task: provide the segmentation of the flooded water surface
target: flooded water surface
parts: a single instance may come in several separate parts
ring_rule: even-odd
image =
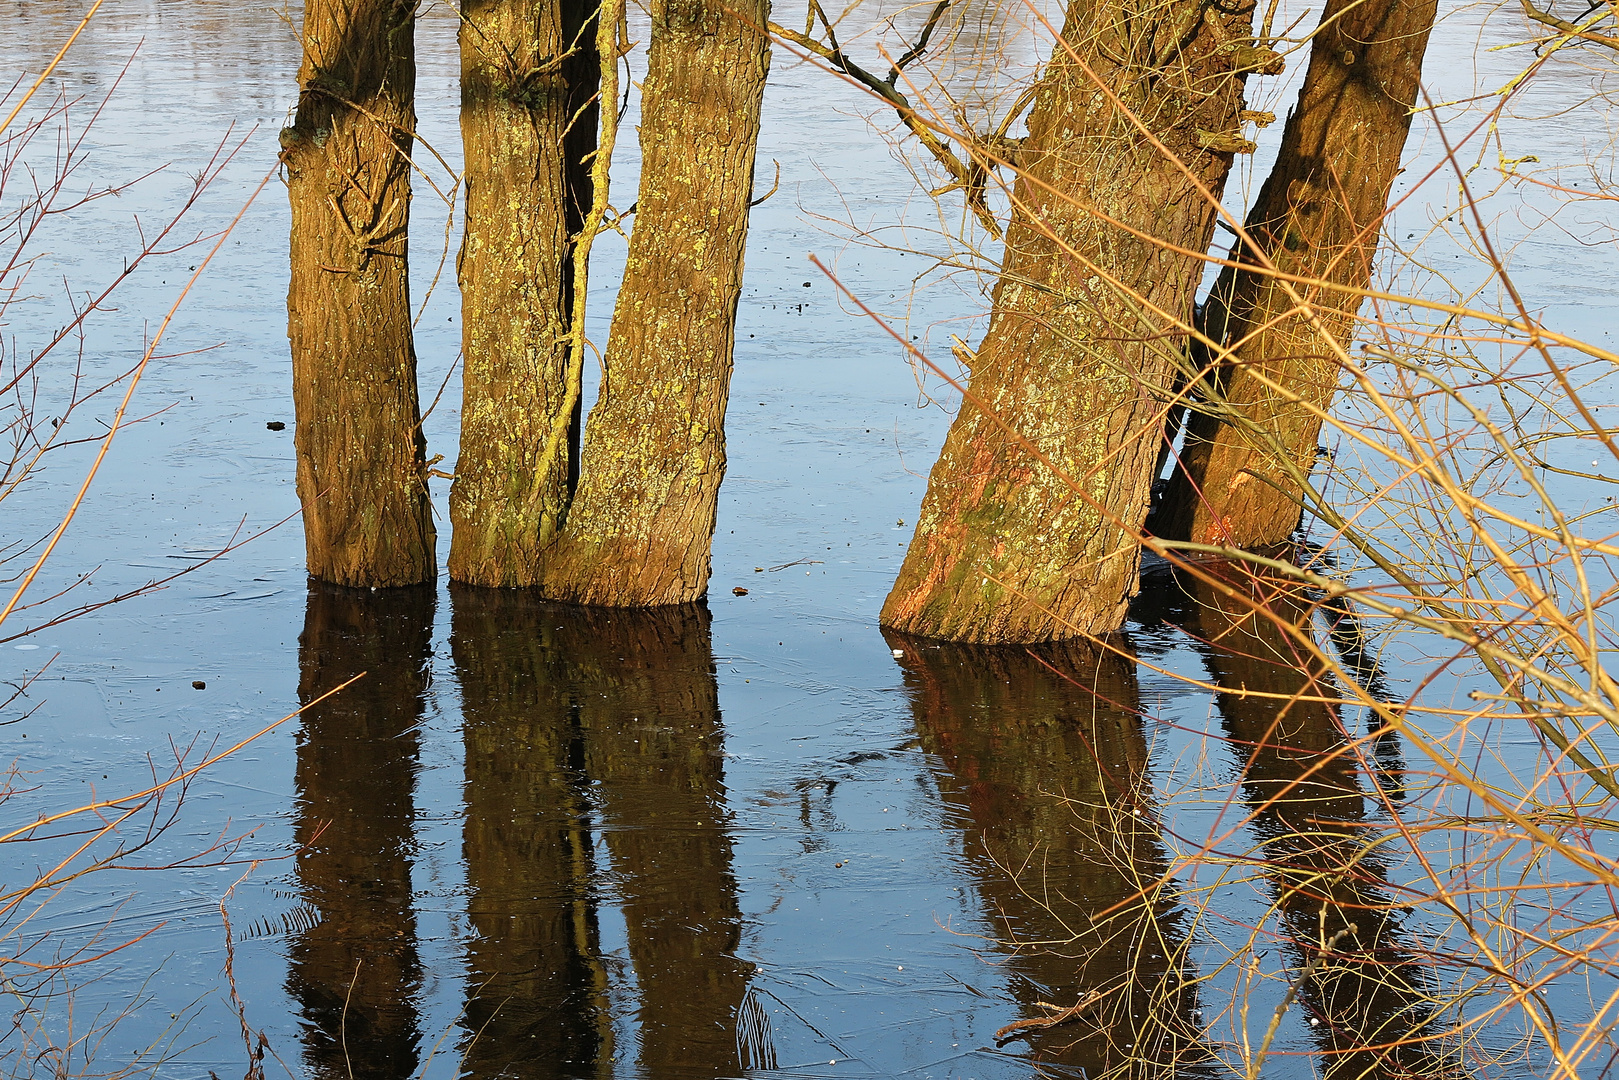
[[[781,49],[773,61],[758,175],[781,189],[753,212],[728,432],[730,454],[707,604],[653,611],[584,611],[509,592],[454,586],[356,592],[307,582],[293,483],[285,191],[273,176],[185,304],[135,398],[142,421],[121,435],[37,595],[85,581],[57,605],[98,602],[195,565],[162,589],[0,646],[0,679],[30,683],[0,729],[19,771],[6,810],[13,828],[49,810],[134,791],[301,708],[120,832],[137,856],[8,912],[7,953],[86,960],[75,994],[43,999],[0,1044],[11,1071],[228,1077],[253,1067],[300,1077],[977,1077],[1231,1074],[1240,1041],[1233,999],[1261,1018],[1285,1005],[1266,1076],[1455,1076],[1459,1057],[1420,919],[1398,910],[1411,867],[1364,845],[1365,826],[1407,795],[1406,749],[1397,737],[1351,751],[1366,722],[1330,704],[1325,675],[1277,626],[1247,618],[1230,589],[1153,571],[1124,632],[1103,647],[975,648],[885,636],[875,625],[956,398],[913,371],[885,331],[842,305],[811,253],[933,355],[982,326],[981,271],[948,241],[905,156],[881,137],[892,122],[846,85]],[[226,225],[274,162],[299,56],[292,13],[251,5],[152,0],[106,6],[29,109],[70,105],[73,132],[106,100],[71,183],[84,190],[140,181],[54,221],[5,347],[27,353],[68,308],[108,282],[224,139],[246,143],[199,203],[192,231]],[[411,250],[421,373],[429,453],[455,457],[459,305],[453,282],[460,219],[418,178]],[[95,379],[128,369],[202,253],[195,248],[153,259],[38,384],[40,415],[60,415],[78,363]],[[977,4],[960,24],[962,56],[938,70],[963,102],[992,116],[1039,53],[1034,15]],[[423,140],[456,166],[454,13],[423,12],[418,100]],[[54,453],[45,472],[6,502],[6,543],[35,546],[71,499],[94,444]],[[12,78],[38,72],[76,23],[79,6],[16,2],[0,50]],[[6,846],[0,867],[15,886],[77,843],[76,834]],[[624,241],[604,235],[593,277],[591,332],[601,341]],[[1590,327],[1611,297],[1608,265],[1554,301]],[[1316,631],[1355,665],[1356,627],[1317,615]],[[1175,870],[1186,850],[1210,843],[1229,856],[1220,872]],[[87,440],[101,435],[114,403],[98,398],[70,419]],[[1264,925],[1267,978],[1231,958]],[[1436,84],[1474,50],[1459,34],[1438,51]],[[634,200],[633,145],[613,179],[616,206]],[[1404,697],[1403,672],[1360,670]],[[1312,598],[1277,601],[1308,628]],[[444,558],[447,482],[434,481]],[[1069,1023],[1017,1026],[1078,1007]],[[212,562],[233,538],[267,532]]]

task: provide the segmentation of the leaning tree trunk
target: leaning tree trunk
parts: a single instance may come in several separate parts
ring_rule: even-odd
[[[351,586],[394,586],[424,582],[435,577],[435,532],[428,497],[408,291],[407,221],[410,198],[409,160],[414,131],[414,7],[408,0],[309,0],[305,9],[299,100],[294,124],[280,133],[292,212],[289,323],[296,418],[297,488],[303,508],[309,574],[318,579]]]
[[[642,178],[623,282],[617,299],[599,399],[586,426],[581,481],[559,541],[543,553],[542,584],[547,596],[583,603],[630,607],[683,603],[701,597],[707,586],[718,490],[725,467],[723,432],[762,96],[768,67],[767,0],[655,0],[640,132]]]
[[[1140,11],[1120,0],[1075,0],[1031,115],[989,330],[971,365],[971,386],[930,477],[916,532],[881,618],[884,625],[919,636],[983,642],[1027,642],[1103,633],[1120,625],[1138,573],[1138,529],[1145,516],[1163,414],[1214,222],[1215,206],[1235,150],[1253,146],[1240,137],[1243,75],[1280,69],[1277,54],[1237,43],[1248,38],[1251,7],[1213,8],[1196,0],[1174,0]]]
[[[1211,294],[1206,319],[1210,337],[1232,347],[1231,358],[1214,373],[1206,410],[1192,413],[1184,447],[1155,528],[1164,537],[1248,547],[1284,542],[1301,521],[1303,486],[1314,462],[1322,410],[1329,404],[1340,375],[1335,350],[1347,344],[1370,272],[1392,182],[1400,167],[1436,0],[1328,0],[1297,106],[1288,119],[1276,164],[1248,216],[1247,233],[1280,273],[1323,283],[1287,287],[1256,267],[1257,257],[1239,244],[1232,257],[1246,265],[1223,270]],[[1309,305],[1314,320],[1297,311],[1299,298]]]
[[[551,432],[569,423],[568,379],[574,243],[591,200],[592,183],[585,157],[594,149],[599,75],[594,28],[595,5],[588,0],[466,0],[461,8],[462,128],[465,149],[466,231],[458,266],[463,302],[464,391],[460,451],[449,501],[453,529],[448,571],[453,579],[483,585],[522,586],[535,584],[539,547],[553,537],[569,496],[577,458],[577,423],[570,453],[545,453]]]

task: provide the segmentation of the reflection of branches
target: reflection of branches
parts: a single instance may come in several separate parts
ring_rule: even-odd
[[[161,590],[176,580],[216,563],[227,555],[293,519],[300,511],[247,536],[240,536],[245,518],[239,523],[226,543],[218,550],[169,575],[151,580],[107,599],[84,604],[53,616],[48,620],[0,638],[0,644],[30,636],[118,603]],[[40,606],[61,597],[89,580],[96,571],[90,571],[83,574],[71,584],[51,596],[15,608],[13,614]]]

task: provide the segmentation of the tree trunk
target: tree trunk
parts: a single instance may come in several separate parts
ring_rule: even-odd
[[[634,229],[613,320],[601,390],[585,431],[582,478],[559,541],[543,553],[542,585],[548,596],[582,603],[631,607],[684,603],[700,597],[706,589],[718,491],[725,465],[723,433],[762,95],[769,62],[766,0],[655,0],[651,13],[652,26],[640,132],[642,175]]]
[[[309,0],[305,12],[299,101],[294,125],[280,132],[292,214],[288,310],[296,417],[297,489],[303,507],[309,574],[318,579],[351,586],[393,586],[425,582],[435,577],[435,532],[428,498],[408,292],[407,225],[410,192],[408,155],[414,139],[414,8],[402,0]]]
[[[1247,232],[1280,272],[1341,287],[1292,286],[1317,314],[1318,325],[1291,311],[1298,305],[1273,277],[1255,269],[1223,270],[1211,294],[1206,317],[1210,337],[1234,349],[1205,395],[1214,407],[1189,419],[1185,444],[1155,527],[1163,537],[1248,547],[1284,542],[1300,523],[1303,485],[1313,466],[1321,421],[1316,411],[1329,405],[1340,374],[1334,349],[1347,346],[1370,272],[1392,182],[1400,167],[1436,0],[1329,0],[1297,105],[1287,122],[1278,159],[1248,216]],[[1232,257],[1252,266],[1258,260],[1239,245]]]
[[[585,158],[595,147],[599,68],[594,29],[595,5],[586,0],[466,0],[461,9],[462,128],[465,150],[466,232],[457,267],[463,302],[463,399],[460,452],[450,496],[452,538],[448,572],[454,580],[493,586],[534,585],[540,546],[555,535],[577,467],[577,422],[567,452],[543,461],[548,438],[572,404],[567,399],[574,245],[593,191]]]
[[[1118,0],[1075,0],[1031,115],[990,325],[971,367],[971,398],[964,400],[932,473],[912,544],[882,613],[882,624],[916,635],[979,642],[1027,642],[1104,633],[1120,626],[1137,577],[1139,527],[1145,515],[1162,420],[1202,270],[1216,211],[1197,183],[1218,197],[1239,139],[1243,79],[1250,70],[1279,71],[1275,53],[1236,44],[1250,35],[1249,18],[1190,0],[1174,0],[1138,13]],[[1152,144],[1098,84],[1110,88],[1185,169]]]

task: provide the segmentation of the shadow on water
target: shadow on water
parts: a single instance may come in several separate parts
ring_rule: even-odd
[[[419,751],[418,733],[428,682],[435,593],[432,586],[378,591],[350,589],[311,583],[299,649],[299,701],[307,704],[363,671],[368,675],[336,696],[304,710],[296,754],[296,877],[306,927],[290,942],[288,991],[302,1009],[305,1060],[312,1077],[397,1079],[416,1073],[422,1044],[415,1000],[421,983],[411,879],[415,821],[413,798]]]
[[[897,652],[922,746],[943,764],[939,782],[943,800],[958,811],[963,847],[1013,990],[1026,1019],[1047,1018],[1082,1001],[1095,1001],[1071,1023],[1027,1031],[1030,1058],[1047,1074],[1100,1076],[1203,1075],[1207,1052],[1199,1045],[1195,986],[1187,957],[1187,922],[1171,890],[1160,885],[1168,866],[1147,776],[1148,753],[1133,662],[1114,653],[1073,645],[1001,648],[946,644],[887,635]]]
[[[1399,903],[1378,850],[1362,776],[1386,780],[1388,771],[1362,759],[1338,712],[1343,694],[1324,662],[1294,635],[1313,636],[1314,599],[1294,587],[1256,577],[1232,564],[1201,566],[1209,581],[1186,575],[1160,585],[1158,596],[1136,606],[1179,626],[1200,641],[1228,744],[1240,770],[1242,794],[1259,848],[1246,854],[1268,881],[1304,1022],[1322,1056],[1321,1074],[1339,1078],[1437,1076],[1456,1071],[1441,1058],[1440,1030],[1428,1007],[1433,974],[1398,917]],[[1343,611],[1325,612],[1328,640],[1342,633]],[[1352,675],[1359,676],[1352,657],[1345,663]]]
[[[469,916],[475,935],[468,956],[472,994],[466,1012],[468,1071],[475,1076],[575,1077],[612,1075],[614,1060],[631,1056],[615,1048],[613,1016],[633,1015],[639,1073],[649,1077],[720,1077],[741,1072],[737,1027],[752,967],[736,957],[742,927],[725,803],[723,744],[707,608],[696,606],[640,611],[593,610],[549,604],[518,591],[452,587],[452,655],[463,698],[466,763],[465,855],[469,881]],[[613,962],[603,956],[599,920],[606,904],[622,913],[635,1003],[621,1002]]]

